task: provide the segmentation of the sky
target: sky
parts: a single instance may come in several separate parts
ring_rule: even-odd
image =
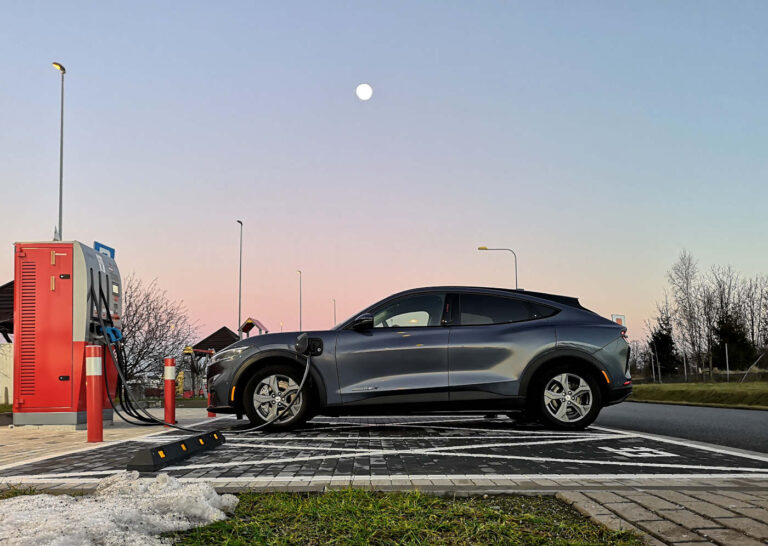
[[[768,4],[759,1],[515,2],[396,1],[214,2],[46,2],[5,0],[0,9],[0,284],[13,278],[13,241],[51,240],[58,216],[60,78],[51,61],[65,65],[64,239],[114,246],[121,273],[157,281],[171,299],[184,301],[202,337],[223,325],[236,329],[239,234],[237,219],[243,220],[243,315],[257,318],[273,331],[299,328],[298,268],[302,270],[304,330],[331,327],[335,297],[338,322],[391,293],[414,287],[446,284],[515,287],[514,262],[510,252],[477,252],[477,245],[512,248],[517,252],[520,288],[572,295],[601,315],[626,314],[630,337],[641,337],[664,292],[666,272],[684,248],[703,265],[729,264],[747,276],[767,272],[768,74]],[[373,85],[373,98],[358,101],[354,88],[363,81]]]

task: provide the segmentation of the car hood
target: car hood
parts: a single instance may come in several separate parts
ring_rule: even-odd
[[[286,332],[265,334],[243,339],[227,347],[224,350],[242,347],[248,349],[248,353],[260,351],[280,349],[294,351],[294,347],[298,336],[302,333],[306,333],[311,337],[321,337],[326,341],[331,337],[336,335],[336,331],[311,331],[307,332]]]

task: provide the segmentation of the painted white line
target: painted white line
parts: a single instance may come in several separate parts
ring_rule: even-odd
[[[420,454],[462,450],[525,446],[558,444],[565,443],[573,443],[589,441],[598,441],[605,438],[579,438],[575,439],[566,439],[548,440],[529,442],[510,442],[486,444],[475,444],[459,446],[449,446],[425,448],[417,448],[400,450],[401,453],[405,454],[418,452]],[[303,451],[308,450],[313,451],[344,451],[362,453],[374,453],[378,449],[364,448],[330,447],[322,446],[308,446],[265,444],[241,444],[237,447],[252,447],[272,449],[278,449],[288,451]]]
[[[305,484],[310,485],[315,482],[325,483],[330,482],[354,482],[354,485],[369,483],[373,481],[414,480],[459,480],[470,479],[523,481],[542,480],[571,481],[588,480],[592,481],[617,480],[643,482],[637,485],[649,486],[656,485],[653,481],[664,480],[682,480],[745,479],[768,479],[768,473],[758,474],[725,473],[715,474],[703,474],[645,474],[641,475],[631,474],[525,474],[433,475],[414,474],[382,475],[337,475],[291,476],[225,477],[199,478],[180,477],[176,479],[182,482],[201,482],[222,485],[230,483],[263,483],[291,481],[291,485]],[[57,475],[51,475],[54,479],[35,476],[14,476],[3,478],[1,483],[14,484],[56,483],[67,484],[96,484],[98,479],[66,478],[56,478]],[[503,485],[483,486],[484,489],[508,487]],[[589,490],[589,485],[580,484],[585,490]]]
[[[592,428],[617,434],[626,435],[647,439],[690,448],[728,455],[756,460],[763,462],[768,462],[768,456],[755,455],[731,450],[724,447],[713,446],[708,444],[696,443],[683,440],[678,440],[660,436],[633,431],[625,431],[604,427],[593,426]]]
[[[40,474],[36,474],[12,476],[6,476],[0,477],[0,481],[4,481],[13,480],[19,478],[41,480],[57,479],[62,477],[67,478],[94,476],[106,476],[124,472],[126,471],[122,469],[121,470],[99,471],[66,473]]]
[[[331,436],[268,436],[262,437],[258,436],[250,437],[227,438],[227,443],[236,443],[262,441],[280,441],[284,440],[303,441],[376,441],[399,440],[440,441],[446,440],[455,441],[474,441],[492,439],[504,439],[509,440],[543,438],[591,438],[612,439],[623,438],[623,436],[608,434],[572,434],[544,435],[508,435],[478,436],[474,435],[452,436]]]
[[[666,468],[719,471],[738,471],[748,473],[768,472],[768,468],[739,468],[716,466],[642,462],[638,462],[580,459],[570,459],[513,455],[482,454],[468,453],[453,453],[438,450],[447,448],[434,448],[430,449],[386,449],[372,450],[366,453],[334,454],[312,456],[254,460],[178,466],[167,466],[166,470],[187,470],[209,468],[218,468],[242,466],[257,466],[269,464],[305,462],[315,460],[353,458],[364,456],[399,455],[403,454],[466,457],[511,460],[521,460],[545,463],[552,462],[574,464],[590,464],[616,466],[627,466],[649,468]]]

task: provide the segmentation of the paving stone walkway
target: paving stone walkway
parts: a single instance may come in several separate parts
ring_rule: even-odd
[[[583,493],[574,491],[559,492],[556,496],[593,520],[615,530],[630,530],[648,536],[648,544],[717,544],[725,546],[761,546],[768,543],[768,488],[760,490],[741,491],[727,490],[706,491],[685,489],[681,490],[589,491]]]

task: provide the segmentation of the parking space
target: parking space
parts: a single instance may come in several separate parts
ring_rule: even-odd
[[[599,427],[576,432],[549,431],[540,427],[519,425],[505,417],[491,418],[460,415],[452,416],[432,416],[316,418],[297,431],[275,433],[226,431],[227,444],[162,470],[182,480],[204,479],[220,486],[263,486],[404,485],[466,486],[482,484],[490,486],[555,481],[730,479],[755,480],[768,479],[768,457]],[[97,448],[0,468],[0,480],[9,483],[41,483],[84,484],[124,470],[127,462],[138,449],[183,437],[183,432],[173,431],[104,445]],[[197,428],[210,430],[238,427],[234,418],[225,417],[201,423]]]

